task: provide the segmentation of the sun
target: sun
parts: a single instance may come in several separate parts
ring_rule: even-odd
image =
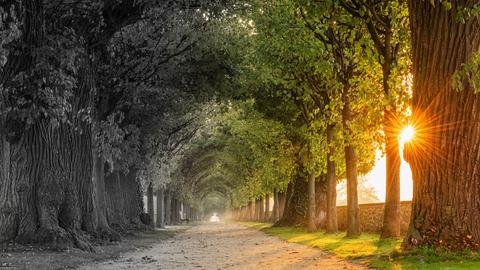
[[[401,144],[404,144],[409,142],[413,140],[415,135],[415,130],[413,126],[409,125],[402,129],[402,130],[399,136],[399,140]]]

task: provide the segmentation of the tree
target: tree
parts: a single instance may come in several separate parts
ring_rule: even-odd
[[[60,248],[75,246],[91,250],[86,233],[107,240],[118,240],[118,234],[110,227],[114,223],[139,223],[139,215],[143,209],[141,198],[141,171],[144,159],[140,133],[153,118],[146,119],[138,126],[132,124],[140,106],[147,107],[148,103],[138,104],[138,93],[154,89],[153,80],[160,79],[162,64],[176,57],[174,66],[183,68],[191,81],[203,77],[202,83],[219,81],[225,73],[225,65],[215,65],[218,78],[208,78],[212,65],[202,65],[202,61],[213,55],[200,53],[181,61],[179,56],[193,46],[161,43],[163,50],[154,50],[155,43],[134,44],[132,28],[137,27],[151,35],[142,41],[162,41],[162,33],[153,31],[179,21],[185,22],[181,31],[186,36],[194,28],[188,18],[193,12],[199,18],[208,13],[212,19],[222,9],[217,1],[162,1],[84,1],[73,2],[55,1],[9,1],[2,3],[2,35],[0,87],[1,131],[0,214],[2,218],[1,241],[41,242]],[[126,48],[119,45],[123,41],[125,46],[134,45],[146,50],[146,56],[154,56],[154,63],[144,61],[150,69],[133,61],[134,56],[125,54],[115,59],[112,54]],[[175,86],[184,90],[194,91],[190,80],[182,80],[189,83]],[[120,75],[116,71],[124,72],[132,67],[132,71]],[[139,76],[139,68],[146,72]],[[188,61],[189,65],[178,65]]]
[[[405,90],[398,87],[405,76],[408,58],[404,55],[408,48],[408,39],[405,25],[408,17],[406,4],[402,1],[360,1],[342,0],[339,4],[354,16],[361,19],[366,26],[373,42],[378,55],[377,59],[382,68],[382,86],[386,101],[383,113],[383,128],[385,136],[385,147],[387,164],[385,210],[381,238],[400,237],[400,159],[398,138],[401,128],[401,115]]]
[[[478,248],[480,239],[478,228],[480,214],[478,207],[473,207],[477,202],[478,186],[476,173],[479,139],[478,109],[478,100],[475,76],[478,69],[478,52],[480,45],[478,22],[478,14],[473,10],[479,1],[451,1],[447,2],[431,1],[408,1],[412,36],[413,68],[413,92],[412,107],[416,134],[414,139],[405,150],[405,157],[411,166],[414,186],[412,215],[409,231],[404,241],[404,247],[433,246],[449,249]]]

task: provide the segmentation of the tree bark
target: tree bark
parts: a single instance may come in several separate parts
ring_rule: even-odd
[[[159,187],[157,190],[157,204],[156,223],[156,227],[161,228],[163,228],[165,225],[165,193],[164,188]]]
[[[316,212],[315,207],[316,209],[315,186],[315,175],[314,171],[309,173],[308,186],[308,213],[307,215],[308,219],[307,226],[307,231],[312,232],[316,231],[316,227],[315,220]]]
[[[264,222],[265,220],[265,197],[264,197],[260,199],[259,200],[259,221]]]
[[[270,194],[267,194],[265,197],[265,220],[266,222],[270,221],[271,216],[270,215]]]
[[[147,212],[151,219],[151,225],[154,225],[154,216],[155,218],[154,211],[154,199],[153,184],[150,182],[147,188]]]
[[[349,137],[352,132],[349,125],[353,118],[350,101],[350,87],[348,83],[345,83],[342,95],[343,107],[342,115],[344,134],[347,139],[345,146],[346,175],[347,177],[347,237],[355,237],[360,235],[359,208],[358,203],[357,184],[358,186],[357,173],[357,165],[358,159],[353,146],[349,141]]]
[[[412,36],[413,66],[413,79],[414,87],[412,103],[413,118],[416,131],[414,140],[406,146],[404,156],[411,166],[414,186],[410,227],[404,242],[404,247],[431,246],[453,249],[471,248],[477,250],[480,244],[480,179],[479,175],[480,135],[480,99],[473,85],[466,78],[462,78],[463,91],[458,91],[453,87],[452,76],[477,53],[480,47],[480,38],[479,17],[475,16],[461,23],[456,20],[458,8],[469,7],[480,2],[462,0],[452,1],[452,9],[447,10],[440,4],[433,6],[428,2],[408,0]],[[478,67],[475,63],[474,72],[478,72]]]
[[[122,185],[121,172],[116,171],[107,175],[105,178],[106,202],[107,202],[107,218],[109,226],[118,232],[125,232],[128,222],[125,213],[125,203],[123,195]]]
[[[279,218],[280,220],[283,216],[286,204],[286,195],[288,191],[284,192],[280,192],[279,195]],[[288,187],[291,189],[291,186],[293,186],[289,183]]]
[[[166,225],[171,225],[172,223],[172,214],[171,216],[172,210],[171,211],[172,205],[172,198],[171,193],[168,189],[166,192],[165,201],[165,221]]]
[[[317,230],[321,228],[325,230],[326,222],[326,213],[327,203],[326,180],[326,175],[322,175],[319,179],[315,181],[315,221],[316,228]]]
[[[72,126],[61,122],[57,128],[45,117],[41,116],[35,119],[29,128],[25,130],[25,124],[10,114],[2,119],[1,145],[2,169],[0,183],[0,241],[15,240],[19,242],[37,242],[61,249],[74,246],[84,249],[93,250],[82,230],[93,233],[96,227],[96,209],[93,199],[93,190],[91,178],[91,136],[89,124],[78,120],[76,113],[91,106],[90,94],[92,87],[92,70],[87,61],[81,64],[78,74],[78,84],[71,99],[72,110],[67,114]],[[18,14],[23,21],[20,51],[10,54],[0,78],[0,82],[6,87],[12,87],[10,80],[19,73],[36,67],[41,55],[37,52],[44,44],[46,20],[42,0],[14,2],[22,5],[23,14]],[[5,102],[14,102],[17,97],[3,95],[1,99],[3,107]],[[39,89],[28,89],[27,91],[35,92]]]
[[[254,220],[254,203],[250,201],[248,204],[248,213],[247,220],[252,221]]]
[[[399,237],[400,235],[401,216],[400,211],[400,169],[401,161],[399,152],[398,135],[398,125],[394,113],[386,109],[384,112],[384,132],[386,136],[386,194],[385,201],[384,220],[381,235],[381,239],[392,237]]]
[[[278,221],[280,216],[279,196],[279,193],[276,189],[273,194],[274,199],[273,210],[273,221],[274,223]]]
[[[333,145],[334,125],[328,125],[326,130],[327,136],[327,143],[329,147],[329,150],[327,154],[327,177],[326,182],[327,195],[326,218],[326,233],[336,233],[338,230],[337,219],[336,194],[336,190],[337,180],[335,163],[333,160],[335,149]]]
[[[284,212],[280,220],[276,222],[274,226],[307,226],[308,200],[308,181],[298,172],[297,172],[291,184],[287,190],[286,197],[286,201],[285,205]]]
[[[177,207],[176,211],[177,219],[177,223],[181,223],[182,215],[182,201],[178,200],[177,201]]]
[[[95,196],[97,211],[97,229],[98,237],[106,240],[115,239],[119,239],[119,237],[110,227],[107,220],[107,205],[106,200],[105,171],[105,163],[102,157],[98,156],[94,150],[92,154],[93,158],[93,171],[92,175],[94,184]]]
[[[177,217],[176,213],[177,205],[177,201],[172,195],[171,206],[171,224],[177,224]]]

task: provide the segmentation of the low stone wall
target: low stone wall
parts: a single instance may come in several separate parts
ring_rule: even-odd
[[[380,232],[382,227],[383,222],[384,208],[384,203],[371,203],[369,204],[363,204],[359,205],[360,211],[359,215],[360,221],[361,231],[366,232]],[[401,230],[403,234],[407,231],[410,220],[411,210],[411,201],[401,201]],[[339,230],[346,230],[347,216],[347,206],[338,206],[337,209],[338,226]]]

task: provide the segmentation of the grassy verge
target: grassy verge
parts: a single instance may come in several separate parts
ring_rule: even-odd
[[[411,252],[401,252],[400,249],[401,240],[391,239],[379,240],[379,234],[371,234],[365,233],[357,238],[346,238],[345,233],[329,234],[323,232],[307,233],[303,228],[277,227],[271,227],[271,224],[264,223],[242,222],[241,225],[256,228],[270,235],[275,236],[289,242],[302,244],[313,247],[319,248],[344,259],[356,261],[377,269],[389,269],[393,270],[416,269],[434,270],[473,269],[480,269],[480,253],[466,251],[459,253],[454,253],[441,251],[437,251],[430,249],[422,249]]]

